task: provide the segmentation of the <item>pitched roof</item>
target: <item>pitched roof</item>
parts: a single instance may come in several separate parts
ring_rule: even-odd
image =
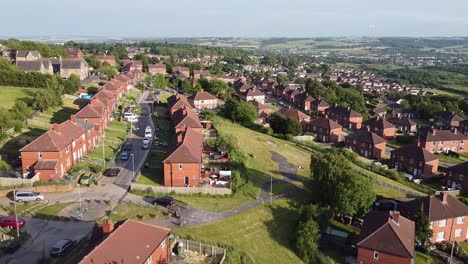
[[[414,222],[402,216],[396,216],[397,213],[386,211],[372,211],[366,215],[358,240],[357,246],[391,254],[408,258],[414,257],[414,248],[415,226]]]
[[[284,108],[279,110],[279,112],[283,115],[288,118],[295,119],[299,121],[304,120],[310,119],[310,117],[297,109],[292,109]]]
[[[332,120],[325,117],[319,117],[310,121],[310,125],[317,126],[315,127],[323,128],[331,130],[339,128],[342,128],[342,126]]]
[[[148,258],[152,254],[166,238],[170,234],[170,229],[144,223],[129,219],[127,220],[115,230],[104,240],[98,245],[86,256],[82,259],[80,263],[85,264],[110,263],[144,263]]]
[[[358,130],[348,135],[347,138],[354,140],[371,144],[375,145],[376,144],[386,143],[385,142],[387,141],[385,139],[372,132],[365,130]]]
[[[88,104],[78,112],[74,115],[78,118],[101,118],[102,116],[101,114],[102,112],[99,107],[94,106],[96,105]]]
[[[331,106],[324,100],[320,99],[316,99],[312,101],[312,105],[316,107],[327,107]]]
[[[169,154],[163,162],[184,163],[200,163],[202,158],[203,135],[199,132],[193,128],[188,127],[183,136],[182,143],[177,144],[176,140],[172,142],[168,152]]]
[[[252,104],[257,108],[258,112],[259,111],[270,109],[269,107],[264,104],[261,103],[255,100],[251,100],[251,101],[248,102]]]
[[[450,111],[441,111],[434,114],[436,119],[441,119],[455,121],[463,121],[463,118],[459,116],[459,115],[454,112]]]
[[[75,123],[69,120],[59,124],[55,124],[52,129],[49,130],[21,149],[20,148],[20,152],[56,152],[61,150],[70,145],[72,141],[80,137],[85,131],[82,127]]]
[[[410,119],[406,117],[402,117],[398,118],[399,117],[395,117],[393,118],[388,118],[387,121],[395,125],[399,125],[412,126],[416,125],[416,123]]]
[[[353,110],[349,107],[337,106],[333,106],[327,109],[327,113],[350,118],[353,117],[361,117],[363,116],[359,113]]]
[[[463,162],[465,163],[462,163],[452,166],[447,169],[450,171],[452,171],[456,173],[464,173],[465,175],[468,174],[468,162]]]
[[[395,155],[400,155],[413,158],[419,161],[427,162],[440,159],[438,157],[427,150],[419,146],[415,145],[407,145],[400,148],[390,151],[393,153],[395,153]]]
[[[34,169],[37,170],[55,170],[58,163],[58,160],[54,159],[43,159],[43,160],[36,161],[38,162],[34,165]]]
[[[363,128],[364,127],[369,126],[373,128],[386,129],[391,128],[395,128],[395,126],[391,123],[380,117],[374,117],[362,123]]]
[[[87,64],[85,60],[81,58],[77,59],[73,58],[65,58],[60,61],[60,65],[61,69],[81,69],[83,65],[83,67],[87,66]]]
[[[256,86],[253,87],[247,90],[246,95],[249,96],[264,96],[265,94],[259,90],[258,90]]]
[[[419,139],[425,142],[438,141],[453,141],[464,140],[468,140],[468,137],[458,132],[456,133],[451,132],[453,131],[447,130],[425,129],[421,129]]]
[[[184,108],[179,108],[172,116],[172,120],[175,128],[185,127],[198,128],[202,128],[202,126],[199,120],[197,113],[190,108],[186,107],[182,107]]]
[[[38,60],[34,61],[18,61],[16,62],[16,66],[24,70],[25,71],[40,71],[43,66],[43,65],[42,61]]]
[[[207,92],[197,92],[197,93],[193,95],[190,97],[193,101],[204,100],[217,100],[217,97]]]
[[[399,204],[399,208],[402,214],[411,219],[414,219],[414,214],[420,207],[422,203],[424,212],[428,215],[429,221],[435,221],[452,218],[464,216],[468,216],[468,206],[463,203],[456,198],[448,194],[446,203],[442,203],[442,198],[444,194],[438,194],[440,195],[435,195],[418,198],[410,201],[404,202]]]

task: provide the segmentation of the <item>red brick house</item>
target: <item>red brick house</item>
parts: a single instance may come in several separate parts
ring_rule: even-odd
[[[459,126],[460,121],[464,121],[462,120],[464,119],[454,112],[450,111],[442,111],[434,114],[434,121],[437,127],[438,127],[442,129],[451,129]]]
[[[211,74],[209,70],[194,70],[193,72],[193,76],[195,80],[197,80],[201,78],[201,76],[206,77],[204,78],[208,78],[212,75]]]
[[[175,78],[179,78],[188,79],[190,76],[190,69],[187,67],[173,67],[172,69],[172,73]]]
[[[59,179],[74,165],[79,162],[82,157],[86,155],[91,146],[88,145],[87,134],[87,130],[78,124],[69,120],[59,124],[54,124],[53,128],[49,130],[21,149],[20,150],[22,163],[23,173],[40,173],[40,180],[55,180]]]
[[[68,58],[81,59],[82,57],[82,53],[80,49],[76,49],[68,48],[67,51]]]
[[[306,92],[301,92],[295,96],[295,105],[305,111],[311,111],[311,107],[312,103],[315,99]]]
[[[443,130],[429,129],[421,130],[419,136],[418,141],[421,146],[432,153],[438,153],[451,151],[459,153],[464,153],[468,151],[465,147],[465,143],[468,139],[468,137],[458,132],[456,127],[453,132],[449,130]]]
[[[307,131],[310,120],[310,116],[309,116],[297,109],[287,108],[283,108],[279,110],[279,114],[280,113],[287,118],[289,118],[297,120],[301,125],[303,131]]]
[[[465,163],[458,164],[450,167],[446,170],[447,182],[447,187],[456,190],[461,190],[462,194],[467,194],[468,192],[468,162],[463,162]]]
[[[199,118],[196,112],[192,109],[188,107],[184,106],[185,107],[180,108],[174,112],[171,116],[171,118],[173,125],[175,129],[175,133],[184,132],[189,127],[194,129],[200,132],[201,134],[202,129],[202,125],[199,120]]]
[[[148,64],[148,73],[149,73],[153,75],[159,74],[166,75],[166,65],[164,64]]]
[[[273,112],[275,112],[275,109],[273,109],[265,105],[254,100],[254,101],[248,102],[254,105],[258,111],[259,117],[263,119],[263,121],[266,121]]]
[[[319,118],[312,119],[308,125],[309,131],[315,134],[315,140],[321,142],[332,143],[336,143],[341,140],[342,126],[335,122],[327,118],[323,117],[317,117]]]
[[[395,126],[397,131],[400,131],[407,134],[409,133],[413,133],[417,132],[417,124],[410,119],[406,117],[394,117],[392,118],[388,118],[387,121]]]
[[[425,149],[419,146],[415,145],[409,145],[396,149],[391,152],[390,162],[392,167],[405,171],[415,176],[421,175],[422,174],[429,175],[437,172],[439,163],[438,157]]]
[[[456,198],[446,193],[442,192],[441,194],[419,198],[406,202],[400,203],[399,207],[401,214],[414,221],[414,214],[419,210],[422,204],[425,213],[428,217],[433,231],[432,243],[437,243],[445,241],[465,241],[468,237],[468,206],[467,206]]]
[[[356,245],[358,250],[357,259],[358,264],[378,263],[393,264],[413,264],[415,254],[414,249],[415,227],[414,222],[402,216],[397,211],[373,211],[366,215],[358,240],[359,241]]]
[[[96,55],[95,57],[97,61],[99,61],[103,63],[104,64],[108,64],[110,66],[115,67],[116,65],[116,60],[114,55]]]
[[[169,241],[169,237],[170,229],[128,219],[114,230],[98,245],[78,263],[82,264],[113,263],[131,263],[154,264],[168,264],[171,251]]]
[[[190,100],[196,109],[200,110],[205,109],[213,109],[217,108],[218,102],[218,98],[211,94],[207,92],[197,92],[197,93],[189,97]]]
[[[362,127],[369,127],[371,131],[379,135],[384,138],[389,139],[393,139],[395,136],[396,131],[396,127],[392,124],[381,117],[377,115],[377,117],[372,118],[362,123]]]
[[[381,159],[385,156],[386,141],[385,139],[372,132],[365,130],[358,130],[353,133],[349,134],[345,139],[345,147],[355,152],[364,157],[371,158]]]
[[[331,106],[325,101],[321,99],[316,99],[312,101],[311,106],[311,112],[315,114],[316,115],[325,115],[326,110]]]
[[[179,109],[185,107],[191,108],[191,106],[187,98],[184,96],[177,93],[174,93],[174,94],[167,98],[167,102],[170,116],[172,116],[173,113]]]
[[[395,108],[391,111],[391,115],[393,115],[395,117],[401,117],[414,118],[415,114],[415,113],[412,109],[404,108]]]
[[[101,102],[95,99],[91,99],[90,103],[83,108],[78,112],[75,115],[76,120],[79,120],[84,122],[93,124],[98,132],[97,134],[102,135],[104,130],[105,130],[110,122],[106,108]]]
[[[466,136],[468,136],[468,119],[463,121],[462,120],[459,124],[459,128],[458,129],[460,133]]]
[[[342,126],[346,128],[353,129],[360,129],[362,124],[363,118],[363,116],[359,113],[351,109],[351,107],[344,107],[335,105],[335,106],[327,108],[325,111],[325,115],[330,119],[336,122]]]
[[[203,139],[202,133],[196,129],[188,127],[185,132],[180,132],[176,135],[175,139],[171,144],[168,151],[168,155],[163,162],[164,172],[164,185],[167,187],[198,187],[200,184],[202,155]]]

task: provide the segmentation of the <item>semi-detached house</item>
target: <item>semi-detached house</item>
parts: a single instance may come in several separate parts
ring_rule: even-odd
[[[420,134],[418,139],[419,145],[423,147],[432,153],[439,153],[444,152],[446,153],[450,151],[459,153],[463,153],[467,152],[467,148],[465,147],[465,143],[468,139],[468,137],[458,132],[456,127],[453,132],[449,130],[444,130],[428,129],[420,131]]]

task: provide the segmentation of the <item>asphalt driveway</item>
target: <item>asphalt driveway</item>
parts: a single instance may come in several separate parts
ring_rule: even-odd
[[[48,257],[49,251],[56,242],[62,239],[70,239],[79,240],[91,232],[95,223],[93,222],[78,222],[72,221],[68,222],[50,221],[41,219],[25,218],[26,222],[25,229],[31,236],[30,240],[18,251],[15,254],[7,256],[0,260],[0,263],[16,264],[31,263],[36,263],[37,260],[43,257]]]

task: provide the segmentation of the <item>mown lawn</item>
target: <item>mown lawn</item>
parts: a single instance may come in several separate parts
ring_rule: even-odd
[[[114,156],[117,151],[119,151],[121,145],[126,139],[127,134],[126,129],[125,123],[120,122],[115,120],[110,123],[109,127],[105,131],[105,141],[104,152],[105,160],[108,161]],[[102,160],[103,153],[102,146],[103,148],[102,141],[97,147],[88,154],[89,157],[95,159]]]
[[[294,201],[290,198],[285,198],[274,201],[271,206],[262,205],[229,218],[209,224],[205,224],[192,227],[178,227],[174,231],[183,237],[189,237],[195,240],[228,245],[245,252],[253,258],[256,263],[274,263],[281,259],[281,263],[303,263],[292,250],[293,246],[291,242],[294,238],[296,223],[298,217],[297,210],[290,203]],[[240,261],[231,259],[228,252],[228,263],[237,263]]]
[[[151,207],[148,207],[133,205],[126,203],[119,203],[112,211],[112,213],[108,216],[112,221],[116,222],[128,219],[132,219],[141,221],[145,220],[149,220],[164,217],[167,213],[156,209]]]
[[[158,150],[153,150],[150,154],[148,161],[149,166],[145,167],[141,170],[141,174],[136,182],[140,184],[154,185],[159,186],[164,184],[163,166],[162,163],[163,160],[166,156],[166,150],[156,149]],[[155,147],[158,148],[160,147]]]
[[[374,185],[373,188],[374,193],[379,197],[386,198],[408,198],[409,196],[405,193],[391,188],[378,185]]]
[[[37,218],[48,219],[55,219],[63,209],[75,203],[73,202],[67,202],[65,203],[56,203],[43,207],[39,210],[35,212],[33,217]]]
[[[22,100],[26,102],[30,102],[34,96],[38,88],[26,88],[22,87],[6,86],[0,86],[0,105],[6,109],[10,109],[14,104],[17,100]]]
[[[187,203],[191,207],[203,210],[215,212],[221,212],[237,208],[245,204],[254,200],[254,198],[239,194],[235,194],[228,196],[195,195],[187,195],[171,194],[174,198],[180,201]]]
[[[438,258],[427,255],[416,251],[415,262],[413,263],[418,264],[428,264],[426,263],[435,264],[441,264],[445,263],[445,262]]]

